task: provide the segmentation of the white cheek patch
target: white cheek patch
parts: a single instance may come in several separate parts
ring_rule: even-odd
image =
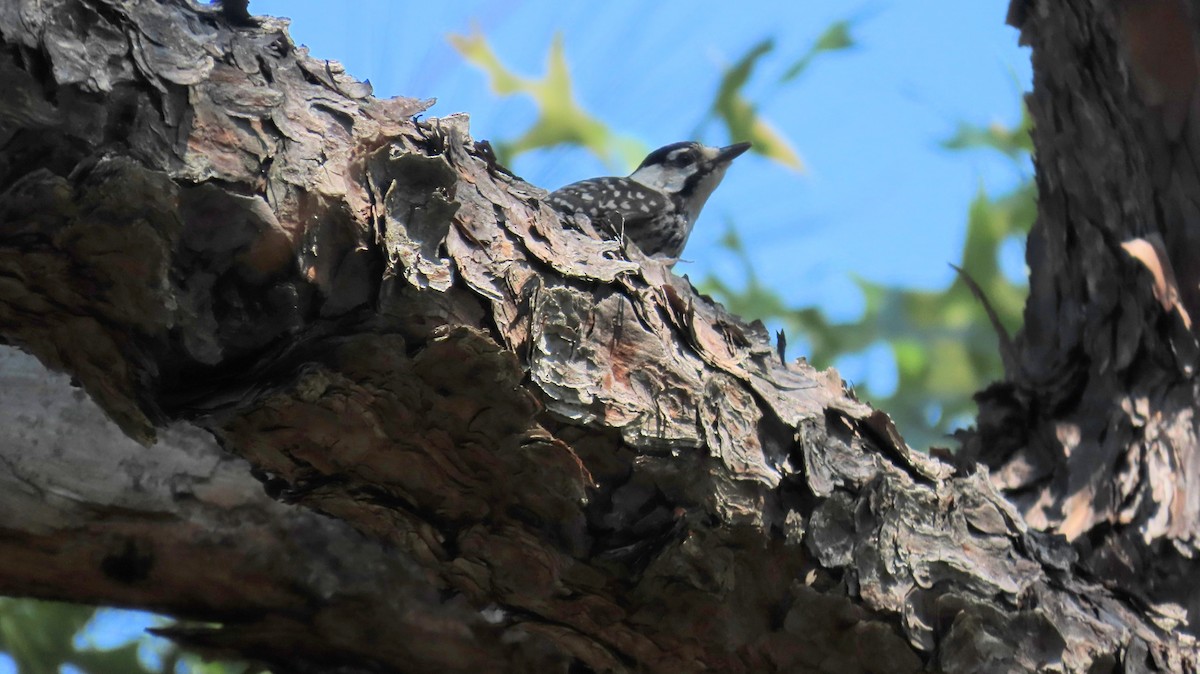
[[[633,173],[630,178],[635,181],[660,192],[669,193],[676,193],[682,190],[689,172],[671,171],[665,170],[664,166],[655,164],[643,167]]]

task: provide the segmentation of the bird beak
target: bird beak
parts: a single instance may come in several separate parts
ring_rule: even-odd
[[[714,160],[714,163],[728,163],[751,148],[751,143],[747,142],[742,142],[720,148],[718,153]]]

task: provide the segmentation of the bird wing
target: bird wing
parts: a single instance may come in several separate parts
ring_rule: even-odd
[[[570,184],[551,193],[547,198],[547,204],[562,214],[582,214],[595,221],[606,215],[613,226],[623,226],[627,230],[635,230],[662,213],[668,206],[667,197],[629,178],[595,178]],[[610,221],[620,215],[621,222]]]

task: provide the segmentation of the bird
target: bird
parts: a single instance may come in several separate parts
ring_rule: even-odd
[[[672,266],[682,252],[703,206],[721,181],[732,161],[751,148],[751,143],[742,142],[722,147],[711,147],[690,140],[670,144],[652,151],[628,177],[598,177],[571,183],[552,192],[546,198],[547,204],[562,216],[581,214],[593,221],[606,221],[648,256],[666,258]]]

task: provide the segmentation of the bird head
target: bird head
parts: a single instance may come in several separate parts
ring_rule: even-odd
[[[689,223],[693,223],[709,197],[721,181],[732,160],[749,149],[752,144],[744,142],[722,147],[710,147],[690,140],[664,146],[650,153],[630,176],[632,180],[672,197],[681,203],[687,215]]]

